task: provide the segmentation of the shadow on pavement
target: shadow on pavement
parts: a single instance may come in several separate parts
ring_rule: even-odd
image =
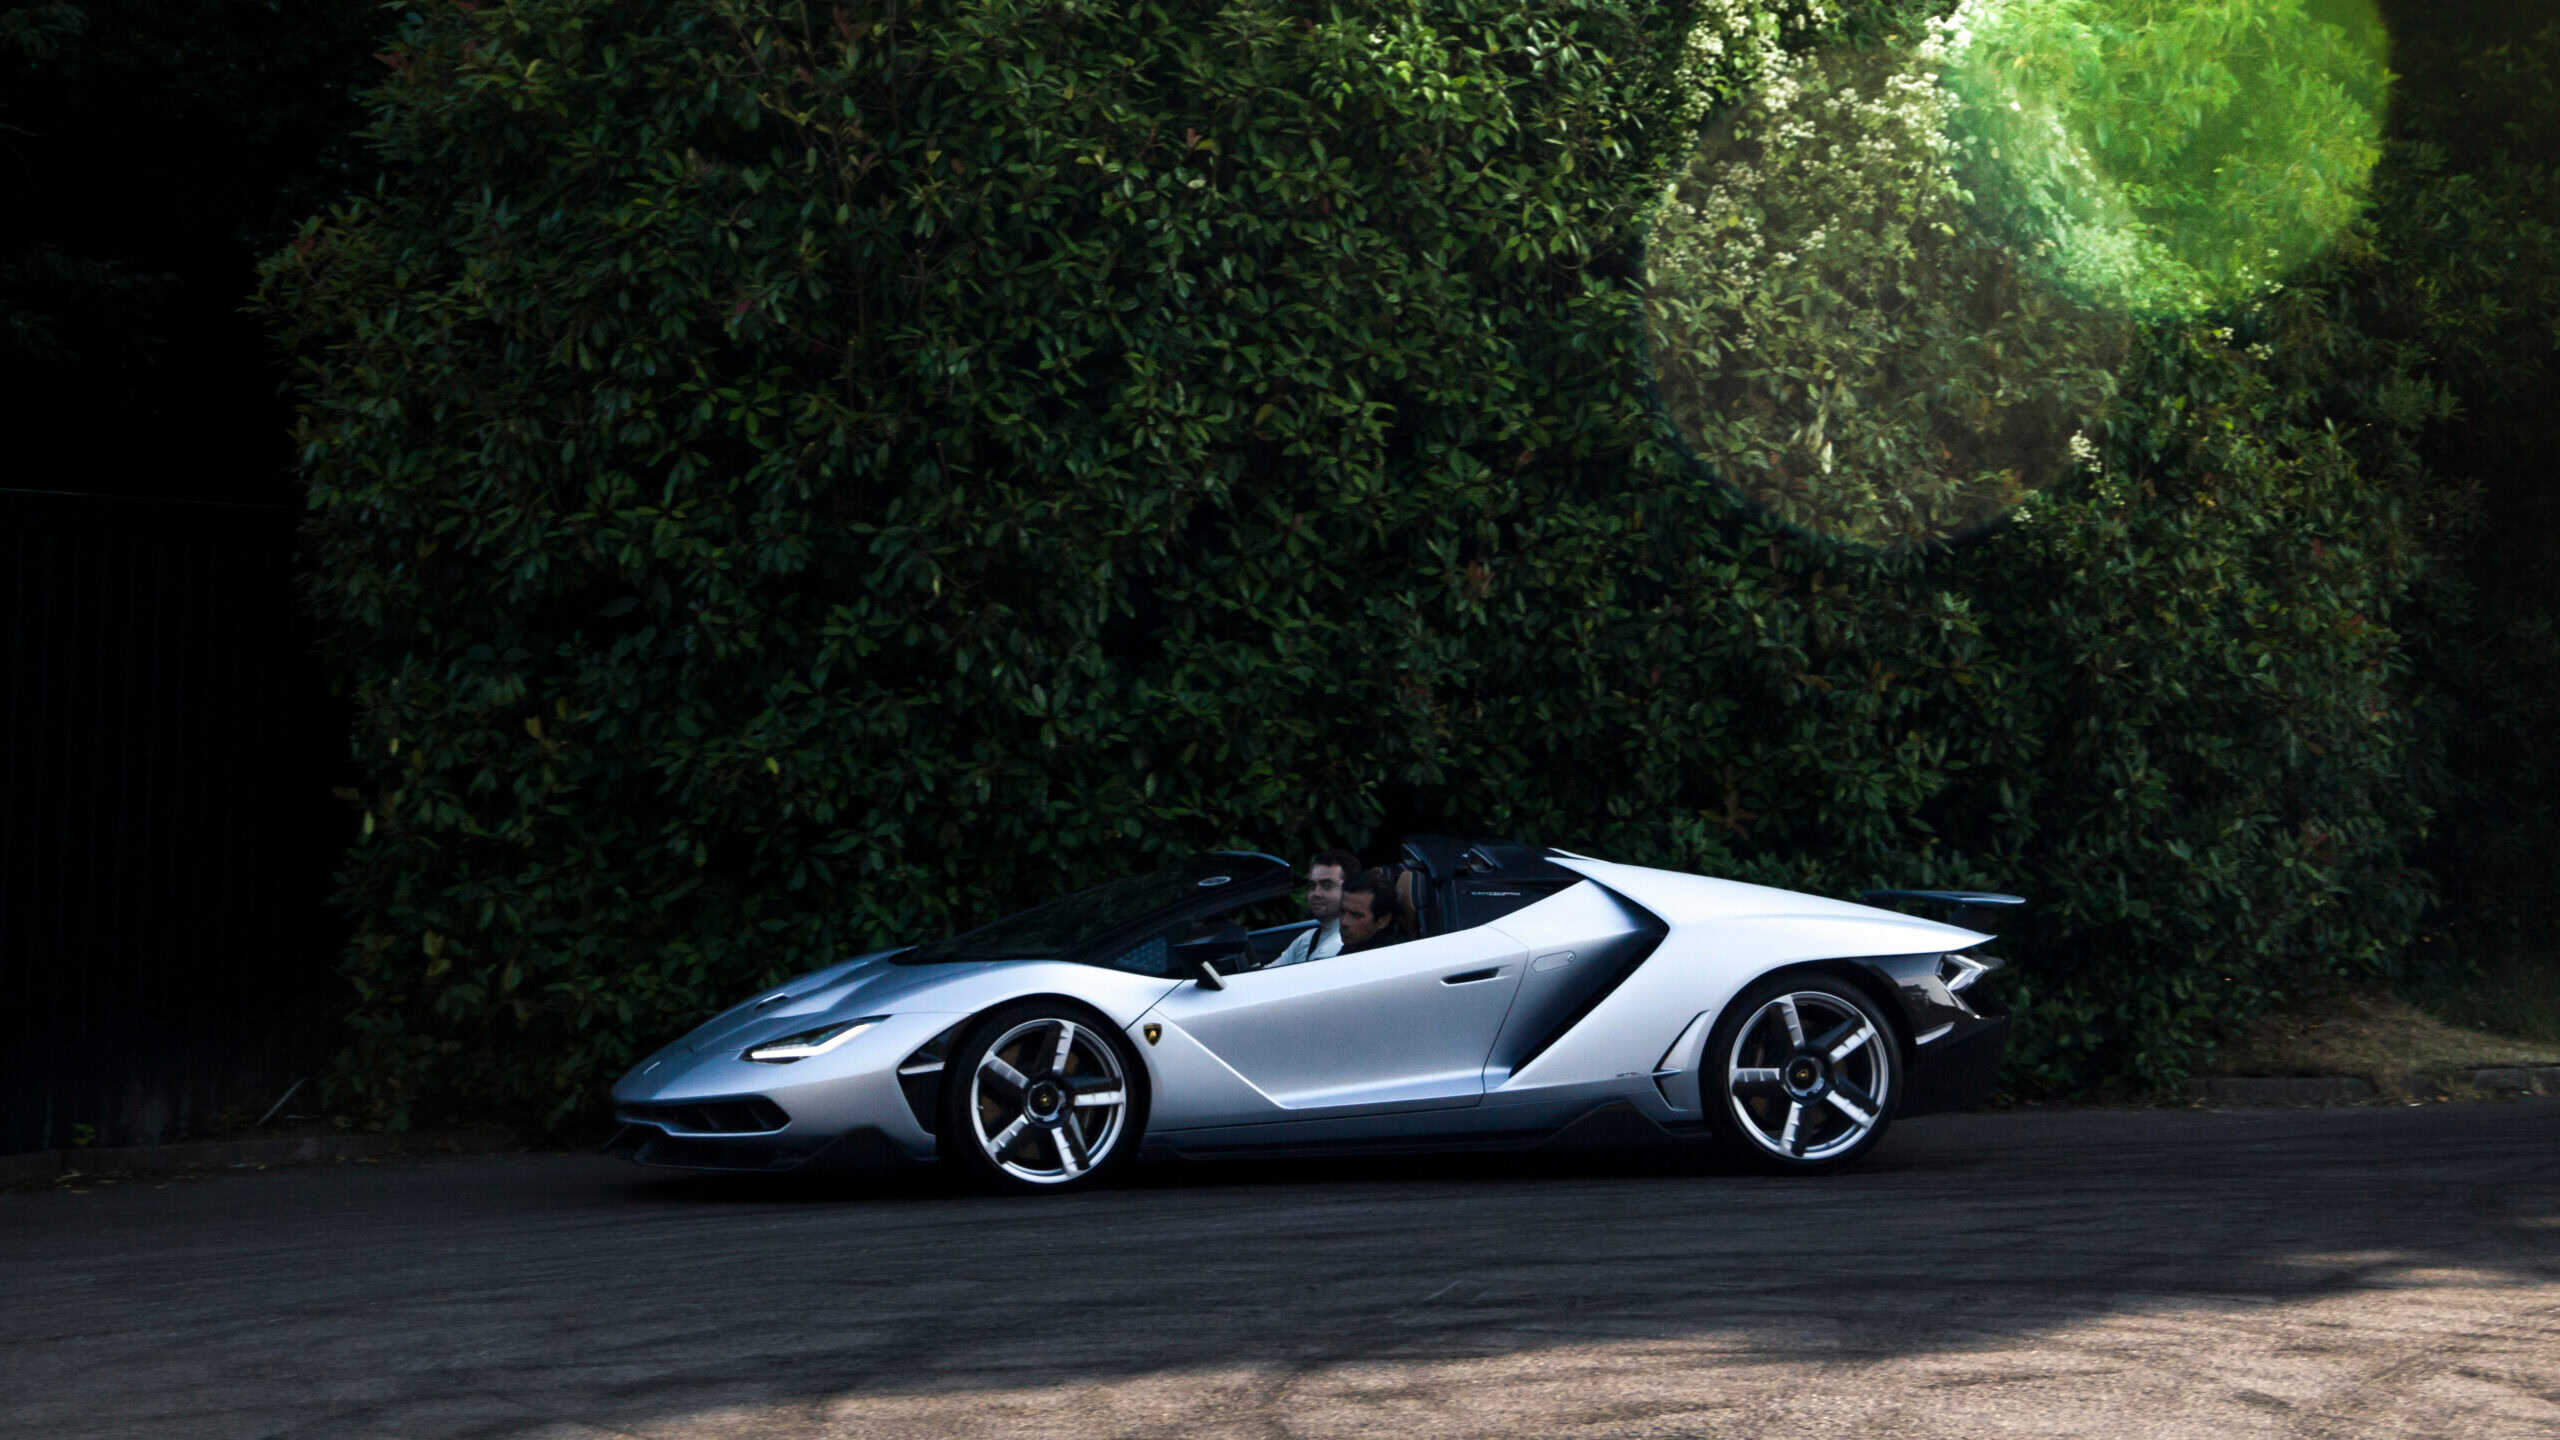
[[[1665,1378],[1736,1366],[1972,1367],[1993,1352],[2048,1349],[2095,1326],[2197,1322],[2227,1341],[2334,1301],[2391,1307],[2456,1294],[2443,1354],[2515,1324],[2546,1359],[2560,1346],[2560,1103],[2290,1113],[2092,1112],[1941,1117],[1900,1127],[1866,1168],[1818,1181],[1761,1177],[1694,1153],[1624,1150],[1155,1167],[1118,1191],[1022,1198],[960,1194],[930,1174],[881,1184],[671,1177],[589,1158],[385,1167],[358,1189],[323,1176],[199,1187],[183,1228],[151,1231],[145,1195],[83,1222],[61,1196],[27,1197],[0,1227],[49,1226],[42,1245],[0,1244],[22,1300],[0,1319],[0,1346],[41,1381],[0,1406],[0,1431],[81,1434],[83,1417],[197,1434],[567,1435],[548,1424],[693,1434],[694,1417],[755,1414],[784,1429],[878,1403],[881,1432],[907,1404],[925,1433],[994,1395],[1032,1408],[995,1427],[1039,1434],[1039,1396],[1110,1394],[1114,1405],[1284,1406],[1275,1383],[1343,1385],[1387,1362],[1452,1390],[1606,1356],[1654,1356]],[[2373,1338],[2324,1320],[2284,1344],[2354,1363]],[[48,1303],[77,1302],[78,1324],[47,1323]],[[296,1377],[289,1395],[261,1379],[282,1364]],[[294,1214],[291,1233],[269,1233],[261,1216]]]

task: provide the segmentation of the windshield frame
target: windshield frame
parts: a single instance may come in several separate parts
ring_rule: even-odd
[[[1221,851],[1198,854],[1156,871],[1122,877],[1060,896],[957,935],[926,941],[890,958],[901,965],[1008,963],[1056,960],[1100,966],[1149,934],[1289,892],[1299,881],[1288,862],[1261,852]],[[1109,901],[1111,892],[1127,892],[1130,904],[1153,898],[1153,906],[1099,923],[1073,926],[1071,935],[1045,937],[1039,945],[1009,937],[1048,911],[1062,917]]]

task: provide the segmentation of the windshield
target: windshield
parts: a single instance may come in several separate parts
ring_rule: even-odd
[[[1273,857],[1245,853],[1214,853],[1195,857],[1156,873],[1114,880],[1043,904],[955,937],[930,941],[894,957],[899,965],[1063,958],[1125,931],[1146,927],[1150,922],[1170,923],[1187,914],[1244,899],[1287,877],[1287,865]]]

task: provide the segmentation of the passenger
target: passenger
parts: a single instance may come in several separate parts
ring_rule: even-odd
[[[1399,942],[1394,930],[1396,885],[1392,874],[1383,867],[1365,871],[1345,885],[1341,902],[1340,923],[1343,955],[1383,948]]]
[[[1317,922],[1317,927],[1296,937],[1268,969],[1328,958],[1340,952],[1344,944],[1340,926],[1344,883],[1360,869],[1357,857],[1341,849],[1328,849],[1316,855],[1309,865],[1306,877],[1306,904],[1308,916]]]

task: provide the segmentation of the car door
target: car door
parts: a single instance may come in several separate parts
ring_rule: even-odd
[[[1148,1039],[1159,1081],[1151,1112],[1151,1131],[1466,1106],[1481,1101],[1483,1066],[1526,966],[1521,944],[1491,925],[1357,953],[1226,977],[1223,989],[1182,984],[1142,1018],[1141,1031],[1162,1028]]]

